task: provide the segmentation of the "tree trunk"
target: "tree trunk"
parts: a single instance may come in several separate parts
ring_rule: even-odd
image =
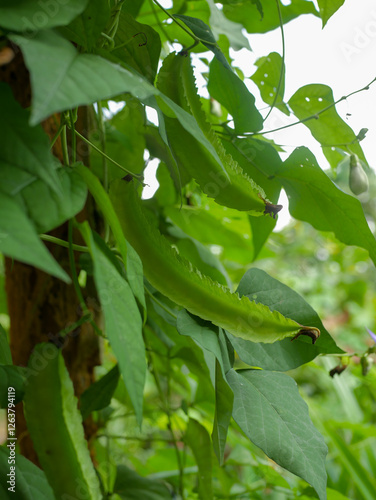
[[[14,365],[25,366],[35,345],[41,342],[51,341],[59,345],[63,344],[63,355],[78,397],[90,386],[94,379],[94,367],[99,364],[99,340],[90,323],[85,323],[68,335],[63,342],[59,336],[59,332],[80,319],[82,312],[73,286],[65,283],[31,266],[6,258],[6,286],[8,309],[10,320],[10,344]],[[29,75],[21,54],[14,46],[15,56],[11,62],[0,67],[0,80],[9,84],[17,101],[24,107],[30,106],[30,88]],[[38,460],[29,435],[23,413],[22,402],[16,407],[16,429],[21,453],[30,460],[38,464]],[[70,274],[68,249],[52,244],[47,244],[49,250],[64,270]],[[76,128],[83,134],[88,133],[86,108],[80,110]],[[55,117],[51,117],[42,124],[47,134],[52,138],[57,130]],[[88,152],[85,143],[77,143],[78,159],[87,164]],[[51,232],[54,236],[67,240],[67,223]],[[85,291],[89,295],[91,304],[97,304],[95,291],[89,279]],[[96,430],[90,418],[85,423],[85,432],[88,439],[94,435]],[[57,140],[53,149],[54,154],[62,161],[61,141]],[[81,220],[87,219],[90,211],[88,204],[77,218]],[[79,242],[79,235],[74,234],[75,241]]]

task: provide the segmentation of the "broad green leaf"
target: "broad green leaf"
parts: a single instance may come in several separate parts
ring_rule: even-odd
[[[36,176],[21,169],[5,165],[0,171],[0,191],[10,195],[20,206],[32,221],[38,233],[45,233],[57,227],[69,219],[75,216],[84,206],[87,195],[87,189],[85,184],[77,172],[68,167],[58,168],[56,171],[63,196],[58,196],[45,182]],[[43,199],[43,203],[39,202]]]
[[[33,224],[27,217],[16,201],[12,198],[0,192],[0,251],[7,256],[38,268],[68,283],[70,282],[70,278],[55,260],[40,240]]]
[[[224,141],[224,145],[226,149],[237,162],[245,173],[264,189],[267,198],[273,204],[277,204],[279,198],[281,187],[279,180],[272,178],[264,173],[263,168],[266,165],[273,165],[275,169],[282,167],[282,161],[274,147],[265,141],[252,139],[236,139],[231,142]],[[269,215],[262,217],[257,217],[249,216],[249,221],[252,231],[253,253],[253,260],[255,260],[276,224],[276,219]]]
[[[1,172],[5,169],[19,169],[37,177],[44,181],[56,194],[61,195],[61,188],[55,166],[56,162],[50,150],[50,146],[48,137],[43,130],[41,126],[35,127],[30,127],[28,123],[29,115],[14,98],[10,87],[4,83],[0,83],[0,106],[2,118],[0,122],[0,160]]]
[[[216,360],[215,375],[215,394],[216,400],[215,413],[213,425],[212,438],[213,446],[220,465],[223,465],[223,460],[228,429],[232,415],[234,395],[231,389],[229,386],[227,381],[224,376],[218,360]]]
[[[134,296],[128,283],[119,272],[118,262],[99,237],[94,238],[87,223],[81,226],[81,231],[92,256],[94,264],[94,279],[104,314],[105,322],[105,332],[111,344],[112,349],[118,360],[120,371],[135,410],[137,421],[141,426],[142,418],[143,395],[146,373],[145,347],[142,335],[142,319]]]
[[[74,394],[73,384],[67,371],[61,351],[49,342],[36,345],[29,360],[29,373],[24,400],[24,409],[27,426],[41,465],[52,488],[56,498],[62,498],[77,497],[77,484],[80,488],[80,495],[91,500],[98,500],[102,498],[99,482],[91,460],[87,442],[84,436],[81,415],[77,407],[77,400]]]
[[[115,47],[112,51],[112,54],[133,68],[139,73],[146,77],[153,84],[156,75],[161,49],[161,41],[159,35],[151,26],[139,23],[128,13],[122,11],[120,15],[118,28],[116,32],[115,40]]]
[[[53,113],[87,104],[128,92],[142,101],[147,101],[154,96],[159,96],[173,116],[177,118],[183,127],[201,143],[221,165],[221,161],[215,149],[201,131],[194,118],[157,89],[141,76],[107,60],[99,56],[91,54],[80,54],[73,45],[55,32],[46,30],[38,33],[31,39],[14,34],[10,36],[11,40],[19,45],[23,53],[26,63],[31,75],[31,83],[33,92],[32,109],[30,124],[35,125]]]
[[[84,10],[89,0],[37,1],[39,0],[2,0],[0,8],[0,26],[12,30],[26,32],[31,36],[37,31],[67,24],[71,21]]]
[[[220,49],[210,28],[207,24],[200,19],[189,16],[175,14],[174,17],[184,22],[191,30],[209,50],[213,52],[216,58],[228,69],[232,71],[231,67],[228,62],[223,53]]]
[[[44,472],[37,466],[28,460],[23,456],[17,453],[15,457],[15,463],[9,463],[9,449],[2,446],[0,449],[0,488],[2,487],[4,491],[2,498],[5,500],[13,498],[23,500],[56,500],[54,494],[47,480]],[[15,467],[16,476],[15,481],[15,487],[13,491],[9,491],[11,485],[7,483],[9,477],[10,467]]]
[[[141,476],[124,465],[118,465],[115,483],[114,485],[113,492],[118,495],[123,500],[167,500],[171,499],[171,494],[166,486],[161,481],[149,479]]]
[[[319,496],[320,500],[326,500],[326,482],[325,459],[327,448],[323,438],[313,425],[309,417],[307,405],[300,396],[295,380],[281,373],[258,370],[242,370],[237,372],[232,369],[227,375],[227,379],[234,393],[234,401],[233,418],[243,431],[255,445],[259,447],[273,460],[286,469],[304,479],[314,487]]]
[[[359,143],[356,139],[356,135],[350,127],[338,114],[334,105],[334,99],[332,90],[329,86],[321,84],[312,84],[301,87],[291,98],[288,103],[296,117],[300,120],[304,120],[311,116],[314,118],[304,122],[311,132],[313,136],[321,145],[324,153],[332,168],[336,168],[339,162],[343,159],[343,155],[336,148],[342,148],[355,154],[362,160],[367,163],[365,156]]]
[[[218,8],[213,0],[206,0],[210,8],[210,25],[213,33],[216,40],[218,40],[220,34],[226,35],[230,43],[231,47],[235,50],[239,50],[243,48],[250,49],[249,43],[247,39],[242,32],[242,25],[238,23],[234,23],[224,16],[223,12]]]
[[[144,2],[144,0],[125,0],[123,5],[122,6],[122,10],[123,10],[129,13],[134,17],[138,17],[137,16]]]
[[[12,356],[10,348],[8,341],[7,334],[1,324],[0,325],[0,365],[12,365],[13,361],[12,360]]]
[[[376,241],[368,225],[359,200],[341,191],[327,176],[320,168],[313,154],[305,146],[296,149],[283,164],[283,168],[278,170],[268,169],[270,174],[275,175],[283,186],[289,199],[289,211],[294,218],[308,222],[315,228],[319,230],[332,232],[342,242],[348,245],[355,245],[366,249],[374,263],[376,263]]]
[[[336,346],[334,341],[325,328],[316,312],[298,293],[261,270],[253,268],[246,272],[239,284],[237,291],[240,296],[245,295],[252,300],[265,304],[272,310],[277,310],[285,316],[293,319],[301,324],[310,324],[320,330],[320,336],[314,345],[308,337],[302,336],[292,342],[289,338],[269,345],[259,343],[257,344],[228,335],[230,340],[240,358],[249,365],[260,367],[266,370],[288,371],[312,360],[320,353],[336,353],[340,354],[344,352]]]
[[[198,486],[199,498],[203,500],[209,500],[213,499],[212,480],[212,461],[210,437],[205,427],[200,424],[197,420],[190,418],[184,438],[185,443],[190,447],[192,451],[198,466]]]
[[[12,386],[15,390],[14,395],[14,399],[13,403],[16,404],[22,401],[24,395],[25,389],[25,382],[27,375],[27,369],[23,367],[16,366],[10,365],[0,365],[0,408],[8,408],[8,388]]]
[[[224,14],[231,20],[242,24],[249,33],[265,33],[279,27],[280,23],[279,19],[278,10],[275,2],[245,2],[243,1],[238,3],[226,2],[230,5],[224,5],[223,10]],[[288,22],[303,14],[311,14],[318,15],[313,3],[305,0],[291,0],[288,5],[280,5],[282,19],[284,23]],[[260,15],[260,4],[262,5],[263,15]]]
[[[126,240],[123,234],[120,223],[107,193],[98,179],[88,168],[81,164],[77,164],[75,169],[83,179],[87,185],[90,192],[94,198],[104,217],[107,221],[112,231],[122,257],[124,266],[126,267],[127,279],[135,297],[146,312],[145,298],[143,282],[143,274],[142,263],[136,252]]]
[[[324,27],[330,18],[343,4],[345,0],[318,0],[318,3],[320,15],[322,19],[322,26]]]
[[[99,37],[102,31],[104,31],[110,15],[110,10],[108,2],[101,0],[90,0],[85,10],[69,24],[60,28],[60,32],[66,37],[82,47],[87,51],[89,51],[94,48]]]
[[[210,65],[210,70],[208,88],[211,97],[215,99],[223,105],[232,116],[234,121],[236,133],[255,132],[262,129],[263,125],[263,119],[255,105],[255,98],[249,91],[244,83],[234,72],[221,64],[214,58]]]
[[[181,310],[178,314],[176,324],[176,328],[181,335],[188,336],[192,338],[205,350],[213,354],[218,361],[223,374],[224,375],[232,368],[233,362],[233,352],[231,344],[227,345],[225,336],[218,335],[218,328],[214,326],[209,322],[203,320],[190,314],[185,310]]]
[[[364,500],[373,500],[376,489],[376,482],[373,476],[371,476],[358,459],[347,442],[343,439],[337,429],[330,423],[325,424],[325,431],[329,436],[339,456],[340,461],[350,476],[357,490],[361,495]]]
[[[272,105],[274,101],[282,72],[282,78],[276,102],[274,106],[287,115],[291,114],[290,113],[289,109],[283,101],[285,86],[285,66],[283,63],[282,57],[276,52],[271,52],[271,53],[258,59],[255,64],[258,68],[251,78],[257,86],[260,92],[262,98],[265,103]]]
[[[92,411],[96,411],[106,407],[110,404],[114,392],[117,386],[120,374],[117,364],[109,372],[100,379],[91,385],[80,397],[80,409],[83,421],[90,415]]]

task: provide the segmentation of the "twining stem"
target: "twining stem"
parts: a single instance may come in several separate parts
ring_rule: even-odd
[[[73,112],[72,110],[69,110],[70,127],[71,131],[71,141],[72,159],[72,163],[76,163],[76,137],[75,122]]]
[[[61,138],[62,150],[63,158],[63,162],[66,166],[70,166],[69,157],[67,143],[67,131],[65,123],[62,128]]]
[[[153,2],[153,0],[149,0],[153,14],[159,27],[161,31],[169,42],[172,43],[173,43],[173,41],[166,31],[163,25],[160,21],[156,11],[155,6]]]
[[[105,155],[106,153],[106,133],[103,116],[103,110],[102,106],[101,101],[97,101],[98,113],[98,121],[100,137],[101,145],[103,154],[102,156],[103,178],[103,186],[106,192],[108,192],[108,183],[109,185],[108,176],[108,166],[107,159]],[[108,242],[110,233],[110,228],[107,219],[104,220],[105,225],[104,232],[104,238],[105,242]]]
[[[42,240],[57,244],[58,245],[67,248],[69,248],[70,244],[66,241],[56,237],[46,234],[41,234],[40,237]],[[85,252],[89,252],[89,248],[88,247],[79,245],[72,243],[71,246],[74,251]]]
[[[267,114],[264,119],[264,122],[268,118],[274,107],[279,97],[279,94],[283,80],[285,64],[285,40],[284,33],[283,20],[280,5],[280,0],[276,0],[277,7],[278,11],[279,21],[281,33],[282,45],[282,60],[278,83],[274,98],[271,106]]]
[[[142,175],[141,174],[137,174],[130,171],[121,165],[110,157],[96,146],[89,140],[82,135],[77,131],[76,132],[77,136],[78,136],[91,147],[96,151],[103,156],[109,161],[128,174],[137,179],[141,179]]]
[[[60,337],[64,337],[77,328],[83,324],[91,321],[92,317],[90,313],[83,316],[77,321],[64,329],[59,331],[58,336]]]
[[[56,141],[62,132],[63,129],[65,125],[63,124],[65,123],[60,123],[59,127],[52,140],[50,145],[50,149],[52,149]]]
[[[91,325],[98,335],[103,337],[103,334],[96,324],[93,320],[90,312],[86,305],[85,301],[82,294],[80,285],[79,285],[74,256],[73,241],[73,221],[74,220],[70,219],[68,225],[68,249],[69,261],[71,270],[72,282],[73,285],[80,304],[81,309],[84,315],[85,316],[89,315],[91,319],[89,320]]]

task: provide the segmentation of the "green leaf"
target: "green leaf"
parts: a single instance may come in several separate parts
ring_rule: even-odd
[[[54,494],[46,478],[45,474],[41,469],[21,455],[16,453],[15,458],[15,462],[9,463],[9,449],[4,447],[0,447],[0,486],[4,491],[2,498],[5,500],[14,498],[22,500],[55,500]],[[14,491],[8,491],[11,486],[7,481],[11,479],[6,475],[10,473],[10,467],[15,467],[14,471],[16,472],[15,481],[15,486]]]
[[[283,168],[275,171],[270,169],[270,173],[278,178],[286,191],[289,201],[289,211],[294,218],[308,222],[315,228],[321,231],[330,231],[341,241],[348,245],[355,245],[366,249],[374,263],[376,263],[376,241],[368,225],[359,200],[345,193],[336,186],[319,167],[313,154],[305,146],[296,149],[284,163]]]
[[[8,399],[8,388],[12,386],[15,390],[14,395],[14,399],[13,403],[16,404],[22,401],[24,395],[25,389],[25,383],[27,376],[27,368],[10,365],[0,365],[0,408],[7,408],[9,400]]]
[[[218,40],[220,34],[226,35],[230,43],[231,47],[235,50],[239,50],[243,48],[250,49],[249,43],[247,39],[242,32],[242,25],[238,23],[234,23],[224,16],[222,10],[218,9],[214,1],[212,0],[206,0],[210,8],[210,25],[213,33],[216,40]]]
[[[332,90],[329,86],[320,84],[311,84],[302,87],[291,97],[288,103],[296,117],[300,120],[304,120],[312,115],[313,119],[304,122],[311,132],[313,136],[321,145],[324,153],[332,168],[336,168],[338,164],[343,158],[343,154],[336,150],[337,147],[347,150],[346,144],[352,153],[356,154],[360,159],[367,163],[361,147],[358,141],[356,141],[356,135],[350,127],[338,114],[334,105],[334,99]],[[326,111],[320,114],[318,113],[329,107]]]
[[[88,3],[88,0],[43,1],[33,0],[2,0],[0,8],[0,26],[12,30],[26,32],[30,35],[41,29],[46,29],[67,24],[83,11]]]
[[[167,500],[171,499],[171,494],[166,486],[160,481],[150,479],[141,476],[124,465],[117,465],[117,472],[113,492],[120,496],[121,500]]]
[[[227,375],[227,379],[234,393],[234,403],[233,418],[243,431],[255,445],[259,447],[273,460],[286,469],[304,479],[315,488],[321,500],[326,500],[326,482],[325,459],[327,448],[323,438],[313,425],[309,417],[307,405],[300,396],[295,380],[281,373],[258,370],[245,370],[237,371],[231,370]]]
[[[258,68],[251,78],[260,90],[261,97],[266,104],[273,105],[282,71],[282,78],[278,93],[277,99],[275,105],[276,108],[287,115],[291,114],[290,113],[289,109],[283,101],[285,86],[285,66],[283,63],[282,57],[276,52],[271,52],[271,53],[258,59],[255,64]]]
[[[246,132],[255,132],[262,129],[263,125],[263,119],[255,105],[255,98],[249,91],[244,83],[234,72],[221,64],[214,58],[210,65],[210,72],[209,77],[208,90],[211,96],[222,104],[233,117],[235,126],[235,131],[240,134]]]
[[[38,236],[34,226],[14,199],[0,192],[0,251],[4,254],[10,257],[38,268],[70,284],[70,278],[55,260],[41,241]]]
[[[130,14],[122,10],[120,15],[118,28],[116,32],[115,40],[115,48],[110,52],[119,59],[135,69],[139,73],[143,75],[153,84],[157,72],[161,49],[161,41],[159,35],[151,26],[137,22]]]
[[[87,443],[84,436],[81,415],[77,408],[77,400],[74,395],[73,385],[66,368],[62,354],[51,342],[36,345],[31,355],[28,366],[29,373],[24,400],[24,409],[27,426],[41,465],[54,492],[56,498],[77,497],[77,484],[80,489],[80,495],[91,500],[100,500],[101,496],[99,482],[92,463]]]
[[[38,233],[45,233],[57,227],[80,212],[85,204],[87,193],[86,185],[76,171],[68,167],[59,168],[56,170],[61,188],[62,196],[56,195],[46,183],[35,176],[17,168],[10,169],[6,166],[0,172],[0,191],[6,192],[13,197],[32,221]],[[39,202],[43,199],[43,205]]]
[[[216,58],[228,69],[232,71],[231,67],[228,62],[224,55],[217,44],[214,36],[209,26],[204,22],[200,19],[189,16],[175,14],[173,17],[183,21],[200,40],[209,50],[213,52]]]
[[[26,172],[44,181],[56,194],[61,195],[61,188],[56,171],[56,162],[50,150],[50,146],[48,137],[43,130],[41,126],[35,127],[28,126],[29,113],[21,107],[19,103],[14,99],[12,92],[9,86],[4,83],[0,83],[0,105],[2,116],[0,123],[0,135],[1,139],[0,158],[1,175],[4,175],[3,170],[16,169]]]
[[[9,346],[7,334],[1,324],[0,325],[0,365],[11,365],[13,364],[11,351]]]
[[[344,351],[337,347],[334,341],[325,328],[316,312],[298,293],[261,270],[253,268],[245,273],[240,282],[237,291],[240,296],[246,295],[251,300],[265,304],[272,310],[277,310],[286,317],[293,319],[299,323],[312,325],[320,330],[320,336],[314,345],[308,337],[301,336],[293,342],[287,339],[268,345],[246,341],[228,334],[230,341],[241,359],[250,366],[256,366],[268,370],[285,371],[293,369],[313,359],[320,353],[344,353]]]
[[[104,31],[110,15],[110,10],[108,2],[101,0],[90,0],[85,10],[69,24],[66,26],[61,27],[59,31],[67,38],[88,51],[94,48],[99,37],[102,31]]]
[[[197,421],[191,418],[190,418],[184,438],[184,440],[192,450],[198,467],[198,486],[199,498],[203,500],[209,500],[213,499],[212,482],[212,463],[210,438],[206,428]]]
[[[104,314],[105,322],[105,331],[111,344],[112,349],[118,360],[121,373],[135,411],[137,420],[140,426],[142,421],[143,392],[146,374],[145,348],[142,333],[142,319],[136,301],[129,285],[119,272],[117,260],[98,236],[94,238],[87,223],[81,226],[81,231],[92,256],[94,264],[94,279]]]
[[[80,409],[83,421],[94,411],[100,410],[106,407],[110,404],[113,394],[117,386],[120,375],[119,370],[116,364],[108,373],[89,387],[80,397]]]
[[[322,18],[322,26],[324,27],[330,18],[343,4],[345,0],[318,0],[319,9],[321,18]]]
[[[224,15],[231,20],[242,24],[249,33],[265,33],[279,27],[280,23],[279,19],[278,10],[275,3],[262,1],[263,15],[260,15],[260,2],[252,0],[252,2],[238,2],[234,3],[230,0],[228,5],[224,5],[223,9]],[[288,5],[280,5],[281,14],[284,24],[303,14],[311,14],[318,15],[313,3],[305,0],[292,0]]]
[[[216,400],[215,413],[213,425],[212,438],[213,446],[220,465],[223,465],[223,460],[228,429],[232,415],[234,395],[224,376],[219,362],[216,359],[215,374],[215,396]]]
[[[200,142],[221,165],[221,161],[212,145],[201,131],[194,118],[139,75],[130,71],[99,56],[90,54],[80,54],[73,45],[55,32],[46,30],[38,33],[31,39],[14,34],[10,36],[11,40],[19,45],[23,53],[26,64],[31,74],[31,83],[33,92],[32,109],[30,124],[35,125],[53,113],[83,105],[129,92],[142,101],[146,101],[153,96],[159,96],[173,116],[177,118],[183,127]]]

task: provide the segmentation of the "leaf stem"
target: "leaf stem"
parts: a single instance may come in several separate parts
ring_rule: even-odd
[[[141,179],[142,178],[142,174],[136,174],[130,171],[121,165],[106,154],[96,146],[89,140],[82,135],[77,131],[76,130],[76,134],[85,142],[96,151],[103,156],[109,161],[128,174],[137,179]]]
[[[70,127],[72,136],[71,137],[72,159],[72,163],[76,163],[76,138],[75,121],[73,113],[73,111],[69,109]]]
[[[156,5],[170,18],[183,30],[197,42],[200,42],[201,40],[200,38],[195,35],[190,31],[183,25],[171,14],[156,0],[153,0]]]
[[[105,157],[106,151],[106,133],[103,116],[103,110],[101,101],[97,101],[98,115],[98,123],[99,127],[100,139],[103,154],[102,157],[103,179],[103,186],[105,191],[108,192],[108,165],[106,155]],[[105,225],[104,230],[104,239],[106,243],[109,241],[110,229],[107,219],[105,219],[104,222]]]
[[[148,287],[144,287],[144,288],[146,292],[154,302],[160,306],[161,308],[175,319],[177,319],[177,315],[176,315],[169,309],[160,301],[146,288]]]
[[[61,133],[64,127],[64,123],[60,123],[59,127],[52,140],[50,144],[50,149],[52,149],[54,145]]]
[[[67,143],[67,129],[65,123],[62,128],[61,140],[62,146],[63,161],[66,166],[70,166],[69,157]]]

